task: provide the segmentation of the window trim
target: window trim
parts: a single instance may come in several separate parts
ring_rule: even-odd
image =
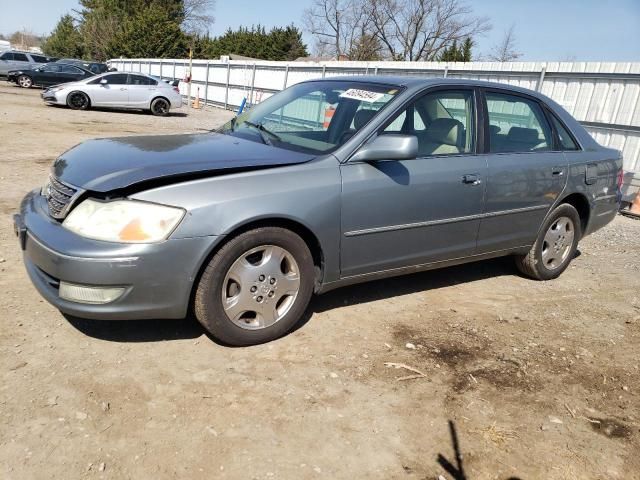
[[[484,111],[484,120],[486,153],[492,155],[516,155],[525,154],[556,153],[564,151],[559,149],[556,143],[556,133],[553,124],[548,117],[546,110],[549,108],[543,101],[535,97],[525,93],[511,90],[507,88],[491,87],[480,87],[482,92]],[[534,151],[504,152],[493,152],[490,150],[491,146],[490,131],[490,123],[488,105],[486,97],[486,93],[493,93],[503,95],[508,95],[520,97],[530,102],[537,104],[541,111],[544,119],[548,124],[552,137],[552,148],[548,150]]]
[[[584,149],[571,130],[567,126],[553,111],[547,104],[542,103],[543,109],[553,130],[554,136],[554,151],[571,152],[579,152],[584,151]],[[576,146],[576,149],[564,149],[561,143],[560,138],[555,125],[554,120],[566,131],[570,138]]]
[[[415,160],[419,160],[433,158],[438,158],[468,156],[476,156],[482,154],[481,150],[484,146],[483,138],[478,134],[484,129],[480,127],[482,120],[480,116],[478,92],[478,88],[472,85],[434,85],[425,88],[417,92],[410,98],[404,102],[390,114],[388,119],[371,135],[350,154],[348,161],[366,143],[372,138],[384,134],[384,130],[395,120],[397,116],[424,97],[439,91],[467,91],[471,93],[472,100],[471,104],[473,109],[473,149],[469,152],[446,154],[438,154],[422,156],[418,156]]]

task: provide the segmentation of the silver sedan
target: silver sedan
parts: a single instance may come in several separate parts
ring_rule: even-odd
[[[163,116],[168,114],[171,108],[179,108],[182,104],[182,98],[177,87],[146,74],[114,72],[95,76],[85,80],[50,87],[41,93],[45,103],[55,105],[65,105],[72,109],[85,110],[92,107],[148,110],[155,115]]]

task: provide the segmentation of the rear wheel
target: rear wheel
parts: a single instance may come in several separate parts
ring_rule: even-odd
[[[150,109],[153,115],[160,116],[164,116],[168,115],[170,109],[170,105],[167,99],[161,98],[155,98],[151,104]]]
[[[200,322],[213,336],[230,345],[251,345],[273,340],[287,333],[298,321],[305,311],[313,291],[314,279],[314,266],[311,253],[305,242],[296,234],[283,228],[267,227],[249,231],[232,239],[220,249],[205,268],[197,287],[194,304],[196,316]]]
[[[18,78],[18,82],[17,82],[19,86],[25,88],[29,88],[33,86],[33,82],[31,78],[27,75],[20,75]]]
[[[87,110],[90,106],[90,100],[87,94],[83,92],[78,91],[74,91],[69,94],[67,98],[67,104],[71,109],[78,110]]]
[[[549,280],[557,277],[566,269],[573,258],[577,249],[578,242],[581,236],[581,224],[579,214],[573,206],[568,204],[561,204],[549,216],[541,229],[537,239],[528,254],[516,258],[516,265],[522,273],[532,278],[540,280]]]

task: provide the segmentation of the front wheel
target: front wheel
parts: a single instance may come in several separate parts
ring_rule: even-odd
[[[160,116],[164,116],[168,115],[170,107],[169,103],[166,99],[162,98],[155,98],[150,105],[150,109],[153,115]]]
[[[32,87],[33,83],[32,78],[26,75],[20,75],[18,78],[18,85],[23,88],[28,88]]]
[[[202,325],[216,338],[229,345],[243,346],[263,343],[281,337],[295,325],[304,313],[313,292],[314,280],[314,264],[310,250],[302,238],[289,230],[276,227],[265,227],[246,232],[232,239],[217,252],[206,267],[197,287],[194,303],[195,314]]]
[[[573,206],[568,204],[562,204],[553,210],[543,225],[536,241],[527,254],[523,256],[516,257],[516,266],[525,275],[538,280],[549,280],[557,277],[565,270],[574,257],[581,234],[581,224],[579,214]]]
[[[90,100],[87,94],[79,91],[74,91],[76,92],[71,92],[68,96],[67,100],[67,104],[71,109],[78,110],[87,110],[90,105]]]

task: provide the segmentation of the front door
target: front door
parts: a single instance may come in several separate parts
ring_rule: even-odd
[[[484,183],[487,168],[486,157],[476,155],[476,112],[474,90],[461,88],[432,91],[420,97],[378,134],[399,133],[416,135],[419,143],[419,158],[404,161],[348,162],[341,166],[343,194],[342,202],[341,277],[347,277],[464,257],[475,253],[480,217],[483,211]]]
[[[524,95],[508,93],[498,90],[486,90],[486,102],[489,134],[488,177],[486,188],[486,212],[481,222],[478,244],[479,252],[490,252],[532,245],[542,222],[550,208],[563,190],[567,176],[567,161],[563,152],[555,150],[551,128],[541,106],[537,100]]]
[[[114,73],[99,77],[89,82],[87,86],[87,92],[91,99],[92,106],[113,107],[125,107],[128,103],[128,86],[127,84],[128,74],[124,73]],[[105,84],[99,83],[104,79],[107,83]]]

